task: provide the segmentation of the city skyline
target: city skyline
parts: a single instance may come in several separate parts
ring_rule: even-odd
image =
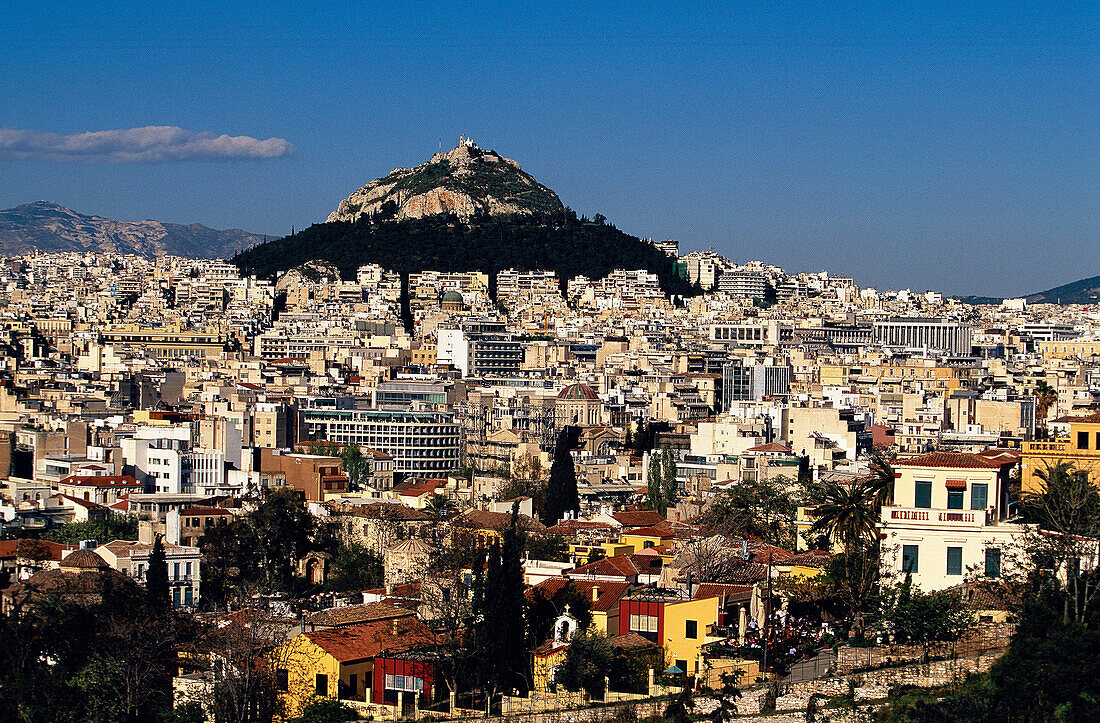
[[[678,239],[685,251],[711,248],[739,262],[757,258],[793,271],[826,271],[853,276],[861,285],[1012,297],[1097,274],[1087,250],[1095,247],[1098,202],[1096,104],[1098,12],[1094,8],[943,11],[892,8],[874,16],[843,7],[828,11],[735,9],[567,7],[556,13],[427,4],[382,13],[347,7],[325,10],[278,5],[259,18],[228,10],[190,14],[174,8],[10,8],[2,11],[0,64],[12,69],[0,140],[0,208],[46,198],[84,213],[128,220],[147,218],[280,235],[323,219],[349,192],[396,167],[415,166],[464,134],[516,161],[581,214],[601,213],[631,235]],[[86,133],[111,130],[88,146]]]

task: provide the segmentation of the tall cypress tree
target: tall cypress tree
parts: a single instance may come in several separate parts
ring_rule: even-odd
[[[490,695],[515,688],[525,691],[530,677],[530,657],[526,643],[527,629],[522,558],[526,534],[519,526],[518,501],[513,507],[511,523],[500,540],[489,549],[485,563],[486,568],[483,582],[476,587],[474,601],[476,623],[474,633],[476,653],[473,657],[479,661],[480,679],[486,691]]]
[[[154,608],[167,608],[170,602],[168,565],[162,535],[157,534],[148,560],[149,567],[146,576],[146,592],[149,600]]]
[[[579,497],[574,462],[570,450],[571,430],[567,426],[559,434],[555,448],[546,495],[546,500],[543,511],[543,523],[549,526],[557,523],[567,511],[579,512]]]

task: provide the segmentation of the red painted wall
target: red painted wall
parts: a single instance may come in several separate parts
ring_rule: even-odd
[[[629,631],[630,615],[634,614],[641,615],[657,616],[658,621],[657,628],[657,638],[656,642],[659,646],[664,639],[664,618],[663,613],[664,603],[633,600],[625,600],[620,603],[619,634],[625,634]]]
[[[434,673],[434,666],[431,662],[399,660],[391,659],[379,656],[374,659],[374,667],[372,691],[372,702],[379,704],[383,703],[385,679],[386,674],[416,676],[424,679],[425,684],[421,701],[433,701]]]

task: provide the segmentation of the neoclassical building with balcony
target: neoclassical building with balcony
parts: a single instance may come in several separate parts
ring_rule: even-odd
[[[882,573],[902,577],[908,572],[923,591],[941,590],[961,583],[970,571],[998,578],[1009,557],[1007,553],[1027,530],[1023,525],[1009,521],[1008,481],[1010,472],[1019,460],[1015,452],[994,449],[977,454],[950,452],[933,452],[895,462],[895,488],[893,505],[882,507],[880,532],[883,546]]]

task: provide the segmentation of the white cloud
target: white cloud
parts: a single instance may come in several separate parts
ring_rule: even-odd
[[[0,160],[35,160],[124,163],[146,163],[185,160],[207,160],[262,159],[292,155],[295,149],[286,139],[272,138],[261,140],[247,136],[233,136],[191,131],[172,126],[148,126],[135,128],[86,132],[67,135],[27,130],[0,128]]]

